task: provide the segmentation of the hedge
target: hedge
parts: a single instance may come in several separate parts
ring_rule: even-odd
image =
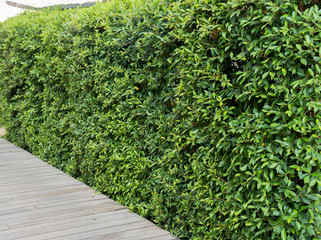
[[[320,0],[189,0],[127,1],[115,0],[108,3],[96,5],[88,9],[58,10],[46,10],[27,13],[0,24],[0,78],[1,116],[6,128],[8,139],[158,224],[182,239],[265,239],[299,240],[321,238],[321,138],[321,69],[321,19]]]

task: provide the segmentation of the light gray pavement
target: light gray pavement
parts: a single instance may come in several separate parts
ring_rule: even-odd
[[[23,9],[10,6],[6,4],[6,0],[0,0],[0,22],[2,22],[8,19],[9,18],[14,16],[24,11]]]

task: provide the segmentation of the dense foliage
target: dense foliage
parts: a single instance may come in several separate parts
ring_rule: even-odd
[[[194,239],[265,239],[299,240],[321,238],[321,93],[320,78],[321,42],[321,13],[319,1],[311,0],[198,0],[129,2],[118,0],[86,9],[57,11],[47,10],[28,13],[0,25],[0,81],[2,118],[7,128],[7,138],[104,193],[183,238]]]

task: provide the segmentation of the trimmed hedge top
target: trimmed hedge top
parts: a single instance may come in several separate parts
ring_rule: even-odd
[[[320,1],[276,0],[241,0],[123,1],[117,0],[86,9],[66,10],[47,10],[28,13],[0,24],[0,79],[2,119],[6,126],[7,138],[61,169],[85,182],[184,239],[265,239],[299,240],[321,238],[321,138],[321,97],[320,93],[321,27]]]

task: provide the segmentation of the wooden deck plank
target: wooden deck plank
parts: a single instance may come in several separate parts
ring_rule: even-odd
[[[71,239],[75,240],[90,239],[99,236],[105,235],[105,239],[108,240],[108,239],[113,240],[115,239],[115,235],[119,233],[119,232],[123,232],[134,229],[139,229],[152,226],[152,222],[145,221],[137,222],[137,220],[131,219],[126,219],[122,221],[116,221],[112,223],[108,226],[108,224],[99,224],[81,228],[73,228],[66,231],[62,231],[54,233],[49,237],[53,240],[60,240]],[[44,236],[39,236],[39,238],[22,238],[22,240],[32,240],[30,239],[39,240],[43,240],[47,238],[41,238]]]
[[[164,230],[161,230],[155,226],[149,226],[151,227],[147,227],[120,232],[112,234],[103,235],[92,238],[88,238],[86,239],[96,240],[115,239],[128,239],[132,240],[147,239],[151,239],[154,237],[164,237],[162,236],[168,237],[168,232]]]
[[[7,230],[11,229],[6,225],[0,225],[0,231]]]
[[[57,215],[50,215],[46,217],[42,217],[41,219],[35,218],[27,222],[25,221],[18,221],[10,223],[9,228],[16,228],[27,227],[27,226],[31,228],[36,225],[38,225],[44,223],[51,223],[55,224],[56,222],[61,220],[72,219],[75,221],[80,217],[92,215],[100,213],[104,211],[106,215],[109,212],[117,212],[125,209],[120,207],[119,209],[104,207],[96,208],[98,207],[92,207],[90,208],[86,208],[85,210],[76,212],[70,212],[64,213]]]
[[[171,239],[175,239],[170,233],[157,227],[152,223],[125,208],[103,195],[98,193],[84,184],[12,144],[4,139],[0,139],[0,239],[11,240],[21,239],[26,240],[62,239],[66,240],[73,239],[130,239],[134,240],[143,239],[151,239],[158,237],[163,240]]]
[[[31,165],[29,164],[31,163],[21,163],[21,161],[15,161],[17,162],[11,161],[6,164],[2,165],[1,166],[1,172],[5,173],[7,172],[11,172],[25,170],[29,170],[34,169],[32,170],[43,167],[47,167],[47,165],[46,164],[40,165],[40,163],[38,163],[36,167]]]
[[[169,236],[157,236],[159,237],[148,238],[144,238],[140,240],[175,240],[178,238],[173,237],[173,236],[169,238],[167,237]]]
[[[13,150],[15,151],[1,152],[0,153],[0,157],[6,160],[2,162],[10,162],[8,161],[13,160],[17,158],[17,157],[21,157],[22,158],[18,160],[27,160],[32,159],[32,157],[28,155],[25,155],[23,150]]]
[[[0,197],[0,202],[2,201],[15,200],[15,201],[23,199],[33,199],[45,197],[52,197],[57,195],[61,195],[69,193],[79,192],[83,191],[88,190],[86,187],[82,186],[76,186],[78,187],[68,188],[64,188],[54,189],[54,191],[37,194],[33,194],[29,196],[21,195],[14,198],[9,198],[1,199]]]
[[[39,181],[37,182],[41,182],[47,179],[49,180],[47,181],[52,181],[57,179],[58,178],[65,178],[65,174],[61,173],[57,173],[55,174],[46,175],[40,176],[36,176],[36,178],[35,178],[23,179],[14,179],[10,181],[5,181],[7,182],[0,183],[0,186],[12,186],[22,184],[29,184],[34,182],[35,180],[36,179]]]
[[[128,211],[130,210],[126,209],[120,209],[116,211],[102,212],[98,212],[98,211],[95,213],[85,214],[69,215],[61,218],[57,218],[51,221],[43,222],[36,222],[27,226],[21,224],[19,225],[14,225],[14,228],[10,229],[10,231],[7,231],[6,234],[9,233],[24,232],[27,230],[41,228],[51,227],[61,225],[68,224],[71,222],[80,222],[86,220],[90,220],[99,221],[102,219],[107,220],[105,219],[110,218],[112,221],[124,218],[130,217],[130,214],[135,214]]]
[[[65,194],[61,195],[58,195],[59,198],[55,197],[53,197],[42,199],[43,198],[35,199],[31,199],[15,201],[5,201],[1,202],[0,211],[3,210],[13,209],[22,207],[26,205],[31,205],[36,207],[37,208],[42,208],[61,205],[61,204],[72,203],[76,203],[82,201],[87,201],[91,199],[97,199],[104,198],[100,195],[92,194],[86,190],[83,194],[82,192],[70,193],[74,195],[70,195]]]
[[[39,183],[39,185],[34,186],[26,185],[18,186],[18,185],[7,187],[1,187],[0,185],[0,192],[7,191],[11,191],[11,193],[6,196],[8,196],[15,195],[21,193],[28,192],[28,194],[31,194],[37,191],[43,191],[43,190],[47,192],[48,190],[48,188],[58,188],[68,186],[79,185],[69,179],[64,182],[59,181],[55,182],[45,182]]]
[[[36,203],[40,204],[47,203],[63,201],[65,201],[65,199],[76,199],[79,197],[85,197],[89,196],[93,197],[100,196],[94,191],[90,189],[82,187],[83,188],[79,188],[73,189],[68,192],[64,191],[65,192],[51,192],[54,194],[48,195],[49,194],[44,195],[28,197],[29,198],[23,198],[19,199],[17,198],[13,201],[12,202],[13,198],[7,198],[6,200],[2,199],[0,202],[2,207],[19,205],[20,204],[32,204]]]
[[[71,229],[78,228],[82,228],[90,226],[94,226],[98,224],[102,225],[107,228],[108,224],[113,225],[118,224],[117,221],[121,222],[122,221],[128,221],[135,222],[135,214],[131,213],[126,214],[128,215],[123,214],[106,216],[106,214],[98,216],[96,215],[88,215],[81,218],[77,218],[77,222],[75,219],[68,219],[63,221],[57,222],[52,222],[44,224],[40,224],[6,231],[3,237],[7,240],[17,239],[21,239],[29,237],[47,239],[55,235],[64,234],[63,231],[68,233]]]
[[[17,189],[26,188],[30,189],[33,188],[37,188],[45,186],[49,187],[50,186],[61,183],[62,181],[56,177],[58,176],[56,175],[52,176],[48,175],[50,176],[46,176],[42,179],[44,180],[51,179],[48,181],[38,181],[39,184],[35,187],[34,186],[30,187],[30,186],[34,181],[34,180],[15,182],[11,182],[8,184],[1,184],[0,187],[1,191],[5,191],[9,189]],[[63,175],[59,176],[63,178],[65,176]],[[67,182],[70,181],[68,178],[66,180]]]
[[[1,177],[0,180],[0,185],[6,185],[6,182],[9,184],[20,183],[18,182],[34,181],[41,180],[39,179],[51,176],[57,176],[58,178],[59,174],[61,177],[61,173],[57,172],[45,172],[35,175],[27,175],[23,177],[25,178],[17,178],[13,176],[12,177],[8,177],[6,181],[1,181]]]
[[[106,212],[100,212],[88,214],[79,215],[75,216],[73,215],[69,215],[63,218],[58,218],[52,221],[43,222],[39,222],[36,224],[28,224],[28,226],[20,225],[14,225],[14,228],[11,228],[10,231],[6,231],[6,234],[21,232],[32,229],[33,231],[39,228],[40,229],[44,229],[44,228],[56,226],[63,225],[71,223],[75,223],[83,221],[91,221],[91,220],[99,222],[100,221],[106,221],[109,217],[109,221],[111,221],[129,217],[135,213],[130,213],[128,209],[119,209],[121,210]]]
[[[2,195],[0,198],[0,202],[3,200],[10,199],[14,199],[14,200],[18,199],[31,197],[31,198],[36,196],[53,195],[55,194],[55,192],[51,192],[50,189],[41,189],[32,191],[25,190],[17,191],[13,193],[9,193],[8,195],[4,196]],[[75,183],[69,183],[71,184],[66,184],[66,186],[59,186],[54,188],[54,190],[58,190],[63,191],[74,190],[72,189],[76,188],[80,186]]]
[[[82,195],[72,196],[68,198],[64,196],[62,198],[58,199],[43,201],[23,202],[22,203],[14,204],[15,201],[11,201],[14,203],[12,204],[2,204],[1,202],[0,211],[0,216],[2,211],[6,211],[10,210],[19,209],[25,207],[27,204],[32,207],[38,209],[46,208],[63,205],[70,204],[75,204],[99,199],[103,199],[105,198],[100,195],[94,196],[90,194],[87,193],[86,195]]]
[[[17,219],[27,221],[36,217],[55,215],[64,214],[67,212],[72,212],[77,211],[91,207],[107,207],[112,209],[113,208],[117,209],[120,205],[118,205],[114,202],[106,202],[106,199],[94,199],[96,200],[84,201],[86,202],[81,202],[70,204],[66,204],[55,206],[40,209],[36,208],[32,211],[23,211],[15,213],[5,215],[1,216],[0,224],[3,220],[4,222],[5,220],[10,227],[10,220],[16,221],[15,220]]]
[[[56,172],[52,172],[50,169],[46,169],[46,170],[34,172],[27,172],[23,174],[20,171],[19,178],[20,177],[25,177],[27,178],[31,176],[39,176],[49,174],[57,174]],[[8,179],[17,179],[17,175],[19,174],[10,173],[12,174],[1,174],[0,177],[0,183],[5,182],[7,178]],[[15,172],[18,173],[19,173],[19,172]]]

